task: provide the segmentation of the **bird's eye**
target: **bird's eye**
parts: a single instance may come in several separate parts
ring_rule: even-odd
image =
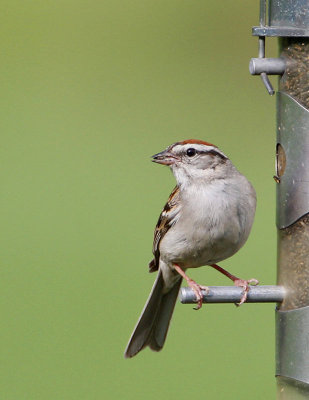
[[[188,157],[192,157],[198,152],[193,148],[188,148],[186,153]]]

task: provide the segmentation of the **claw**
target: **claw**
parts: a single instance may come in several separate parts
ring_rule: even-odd
[[[249,293],[250,285],[251,285],[255,286],[259,284],[259,282],[258,280],[253,278],[254,279],[246,280],[238,279],[234,280],[234,285],[238,287],[240,287],[244,289],[243,294],[241,298],[239,303],[235,303],[236,306],[238,307],[242,305],[243,303],[247,301],[248,291]]]
[[[197,310],[198,310],[202,307],[203,301],[203,295],[202,290],[205,290],[207,294],[209,292],[209,288],[208,287],[197,284],[194,280],[190,279],[188,282],[189,287],[191,287],[193,291],[194,291],[196,296],[197,306],[192,309]]]
[[[197,307],[194,307],[194,310],[198,310],[202,307],[203,301],[203,295],[202,290],[204,290],[208,293],[209,292],[209,288],[207,286],[203,286],[198,284],[193,280],[187,276],[183,270],[176,264],[174,264],[174,267],[177,272],[186,280],[189,286],[194,292],[196,296]]]

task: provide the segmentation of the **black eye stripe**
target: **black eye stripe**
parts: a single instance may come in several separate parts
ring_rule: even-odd
[[[217,156],[224,160],[225,160],[228,158],[226,157],[222,154],[218,152],[214,149],[211,150],[199,151],[199,153],[204,154],[213,154],[211,155]]]
[[[225,160],[228,158],[222,154],[214,149],[208,150],[198,150],[192,147],[193,148],[189,148],[186,150],[186,154],[188,157],[192,157],[198,154],[211,154],[209,155],[217,156],[223,160]]]

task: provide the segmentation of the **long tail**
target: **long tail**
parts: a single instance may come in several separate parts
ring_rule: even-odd
[[[164,283],[161,270],[160,269],[158,275],[148,299],[130,339],[125,352],[125,358],[130,358],[134,356],[145,347],[148,346],[155,351],[160,351],[164,344],[175,305],[182,279],[178,280],[170,291],[163,293]]]

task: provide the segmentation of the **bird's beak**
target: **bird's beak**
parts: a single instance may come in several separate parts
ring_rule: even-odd
[[[167,150],[165,150],[152,156],[152,161],[163,165],[171,165],[175,163],[175,162],[179,160],[178,158]]]

